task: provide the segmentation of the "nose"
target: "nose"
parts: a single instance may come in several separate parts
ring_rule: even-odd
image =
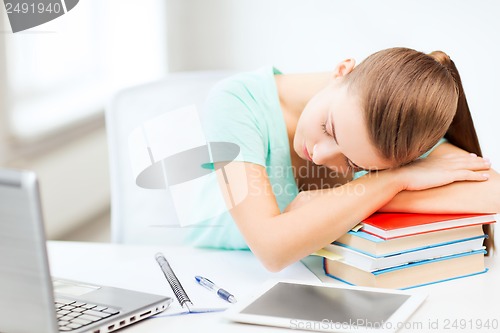
[[[326,165],[326,166],[334,164],[334,160],[335,162],[341,153],[337,145],[336,145],[331,142],[320,142],[315,144],[313,148],[313,152],[311,157],[313,161],[316,165]]]

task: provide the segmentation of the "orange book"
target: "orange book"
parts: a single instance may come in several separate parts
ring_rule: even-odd
[[[484,250],[479,250],[416,262],[371,272],[356,267],[343,260],[332,260],[324,259],[324,269],[326,274],[331,277],[349,284],[370,287],[403,289],[412,288],[421,286],[474,275],[484,273],[487,271],[484,264]]]
[[[439,230],[443,230],[457,228],[467,226],[495,223],[497,216],[496,214],[430,214],[408,213],[375,213],[362,222],[362,231],[376,236],[386,240],[401,237],[431,232]]]

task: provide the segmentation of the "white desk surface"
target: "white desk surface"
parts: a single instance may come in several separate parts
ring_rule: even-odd
[[[119,331],[124,333],[169,332],[287,332],[283,329],[233,323],[223,318],[223,312],[214,313],[167,316],[180,309],[170,288],[154,258],[154,253],[163,252],[195,305],[200,307],[217,306],[225,307],[229,305],[194,282],[194,275],[204,275],[231,292],[240,300],[248,297],[268,279],[292,279],[307,282],[318,282],[318,278],[301,263],[297,263],[278,273],[267,272],[250,252],[240,251],[217,251],[178,247],[138,246],[101,243],[86,243],[49,241],[48,247],[52,276],[132,289],[174,297],[173,307],[165,311],[160,317],[149,319]],[[414,291],[429,294],[426,300],[399,332],[500,332],[500,261],[498,256],[485,258],[489,273],[413,289]],[[331,283],[342,284],[332,279]]]

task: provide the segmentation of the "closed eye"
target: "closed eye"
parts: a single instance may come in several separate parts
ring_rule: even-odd
[[[366,170],[358,166],[345,156],[344,157],[345,161],[349,169],[353,170],[353,172],[356,172],[362,171]],[[335,137],[329,133],[328,132],[326,128],[326,122],[322,122],[321,126],[323,133],[330,137],[331,137],[336,141]]]
[[[354,172],[365,171],[369,171],[357,165],[348,158],[345,155],[344,157],[345,161],[349,169],[350,169]],[[334,139],[334,140],[338,145],[335,135],[329,134],[326,128],[326,121],[322,123],[321,126],[323,133],[330,137]],[[332,129],[333,131],[333,127],[332,125]]]
[[[326,122],[325,122],[323,123],[322,123],[321,127],[324,134],[326,134],[328,136],[332,137],[332,135],[330,135],[326,129]]]

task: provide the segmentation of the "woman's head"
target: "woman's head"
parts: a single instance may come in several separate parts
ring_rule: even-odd
[[[404,165],[414,160],[430,149],[445,135],[456,113],[459,96],[458,72],[455,76],[449,64],[450,58],[440,50],[429,55],[408,48],[392,48],[373,53],[355,68],[353,60],[346,60],[337,66],[330,84],[313,97],[307,105],[298,123],[294,146],[297,153],[304,158],[312,157],[314,163],[339,168],[343,165],[359,166],[365,169],[382,169]],[[320,125],[324,134],[318,131]]]
[[[347,85],[349,91],[358,97],[360,105],[363,110],[365,121],[371,141],[379,150],[382,157],[393,162],[396,166],[408,163],[416,159],[431,148],[445,135],[456,113],[459,93],[456,81],[448,65],[450,58],[442,52],[434,52],[429,55],[408,48],[392,48],[380,51],[370,56],[343,78],[343,84]]]
[[[346,166],[355,169],[358,165],[366,169],[381,169],[400,166],[413,161],[434,146],[443,136],[452,144],[464,150],[481,156],[481,150],[459,74],[454,62],[445,53],[438,51],[428,54],[405,48],[391,48],[372,54],[355,68],[353,60],[347,60],[339,64],[335,70],[333,79],[330,84],[313,97],[304,110],[298,122],[294,144],[295,151],[302,157],[339,170]],[[490,225],[483,225],[483,231],[490,236],[485,242],[487,249],[494,248]]]

